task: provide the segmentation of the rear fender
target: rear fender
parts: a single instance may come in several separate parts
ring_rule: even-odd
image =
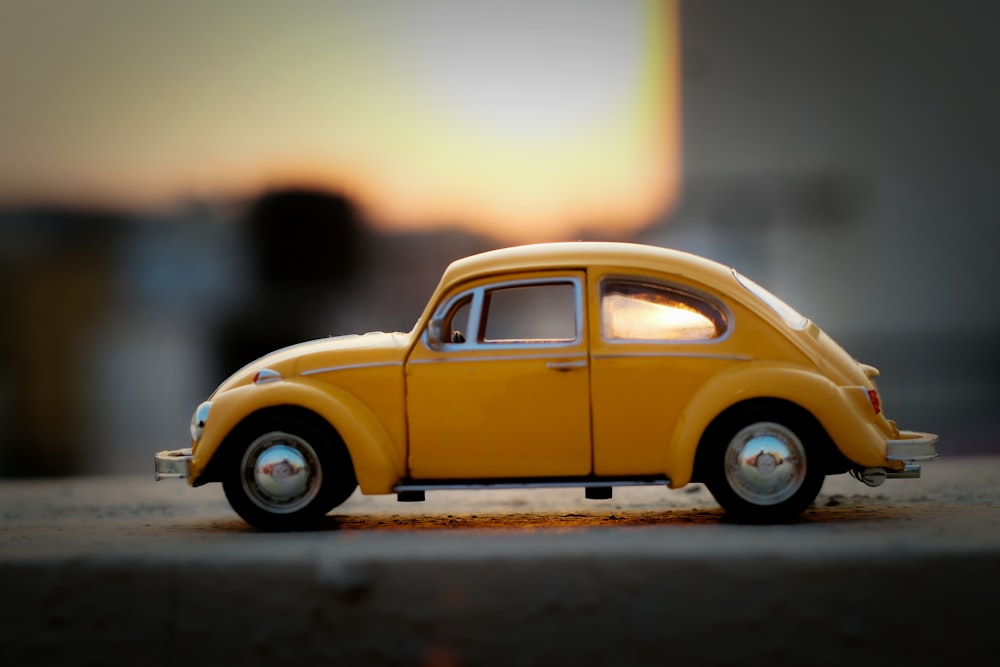
[[[864,466],[885,466],[885,438],[864,412],[865,407],[855,400],[860,393],[855,387],[843,388],[836,386],[824,376],[806,367],[766,362],[751,362],[717,376],[704,385],[682,414],[672,436],[666,458],[665,471],[674,489],[691,482],[698,447],[705,432],[716,418],[730,407],[754,399],[776,399],[786,401],[800,407],[814,417],[843,456],[853,463]]]

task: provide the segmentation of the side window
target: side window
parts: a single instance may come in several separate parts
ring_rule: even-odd
[[[447,318],[445,326],[445,333],[448,337],[448,342],[458,344],[465,343],[468,335],[468,329],[473,298],[472,293],[461,299],[458,303],[453,306]]]
[[[605,281],[601,289],[601,326],[603,338],[607,340],[679,341],[704,341],[721,337],[727,329],[727,319],[721,309],[700,296],[682,290],[654,284],[626,281]]]
[[[482,317],[482,342],[489,344],[508,343],[541,343],[572,342],[578,339],[577,323],[576,288],[572,282],[503,287],[486,291]]]

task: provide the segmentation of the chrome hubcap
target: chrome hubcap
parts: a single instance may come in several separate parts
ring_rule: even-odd
[[[743,428],[730,441],[725,454],[725,477],[730,486],[740,498],[757,505],[774,505],[789,499],[800,489],[806,477],[806,456],[801,440],[789,429],[781,424],[770,422],[759,422]]]
[[[315,498],[321,485],[322,473],[315,450],[304,440],[295,435],[279,432],[272,432],[262,436],[252,443],[244,455],[242,463],[242,486],[248,497],[261,508],[274,513],[291,513],[304,507]]]

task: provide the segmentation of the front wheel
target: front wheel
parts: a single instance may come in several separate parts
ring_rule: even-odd
[[[785,521],[796,517],[814,501],[822,486],[825,476],[820,466],[816,450],[818,435],[815,428],[805,419],[789,410],[778,409],[758,410],[732,414],[713,429],[703,446],[707,448],[704,453],[703,472],[705,483],[717,501],[732,517],[742,521],[765,523]]]
[[[247,523],[261,530],[298,530],[310,527],[334,507],[348,498],[357,486],[349,457],[342,443],[307,420],[291,416],[254,418],[235,431],[225,452],[226,458],[223,485],[227,499],[233,508]]]

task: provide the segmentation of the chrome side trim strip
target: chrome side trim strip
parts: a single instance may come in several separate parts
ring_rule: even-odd
[[[752,357],[745,355],[736,355],[704,353],[674,352],[636,352],[634,353],[593,354],[592,359],[611,359],[643,357],[688,358],[696,358],[741,361],[751,361]]]
[[[394,492],[402,492],[440,490],[493,490],[543,488],[581,488],[639,486],[669,486],[670,480],[665,477],[652,477],[648,478],[604,479],[556,480],[521,481],[511,480],[452,482],[416,482],[412,481],[398,484],[393,487]]]
[[[560,354],[553,352],[549,352],[544,354],[534,354],[495,356],[454,356],[414,360],[409,362],[412,365],[434,363],[475,362],[494,361],[510,361],[555,359],[555,358],[568,360],[573,359],[586,359],[587,355],[585,352],[580,352],[565,354]]]
[[[354,364],[326,367],[301,371],[300,375],[305,376],[345,370],[349,370],[365,368],[402,366],[404,362],[398,361],[392,362],[375,362]]]

